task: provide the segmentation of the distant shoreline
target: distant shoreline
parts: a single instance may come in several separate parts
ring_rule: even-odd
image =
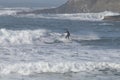
[[[116,12],[120,13],[120,4],[119,6],[120,1],[111,0],[107,1],[109,0],[105,1],[107,0],[84,0],[86,1],[80,0],[68,0],[67,2],[60,6],[55,8],[41,9],[43,10],[37,9],[39,10],[28,11],[18,12],[18,14],[33,14],[31,13],[38,14],[66,14],[81,13],[97,13],[107,11]],[[108,16],[104,17],[103,21],[104,20],[107,20],[120,21],[120,15],[116,15],[118,16]]]

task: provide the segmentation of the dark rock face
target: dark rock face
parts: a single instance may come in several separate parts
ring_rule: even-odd
[[[62,11],[66,13],[74,13],[89,12],[102,12],[108,10],[106,11],[120,12],[120,0],[67,0],[69,1],[58,8],[57,9],[61,12]]]
[[[120,21],[120,15],[115,15],[117,16],[108,16],[104,17],[104,19],[102,20],[113,21]]]
[[[68,0],[67,2],[59,7],[50,9],[37,10],[29,12],[23,12],[26,13],[34,13],[38,14],[41,13],[81,13],[85,12],[83,13],[92,12],[102,12],[108,10],[106,11],[120,12],[120,0]]]

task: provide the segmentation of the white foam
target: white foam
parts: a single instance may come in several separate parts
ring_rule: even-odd
[[[86,72],[103,71],[101,70],[105,71],[103,70],[111,71],[113,70],[120,71],[120,64],[113,63],[101,62],[81,62],[83,63],[79,62],[80,63],[74,62],[59,62],[55,63],[57,62],[52,63],[46,62],[35,62],[31,63],[24,63],[8,64],[0,64],[0,74],[11,74],[11,73],[15,74],[18,73],[16,74],[26,75],[42,73],[50,73],[48,72],[55,73],[60,73],[75,72]]]
[[[0,16],[17,16],[18,11],[19,12],[26,11],[30,11],[32,9],[28,8],[22,7],[17,7],[15,8],[0,8]]]
[[[42,36],[45,36],[47,34],[46,30],[41,30],[43,29],[39,30],[19,30],[21,31],[17,30],[15,31],[11,30],[1,29],[0,31],[0,35],[1,39],[0,44],[4,43],[17,44],[32,44],[32,41],[35,41],[32,39],[38,39]]]
[[[119,15],[119,13],[118,13],[107,11],[103,12],[97,13],[81,13],[67,14],[37,14],[37,15],[33,13],[24,15],[20,15],[21,17],[25,17],[36,18],[40,18],[53,19],[62,19],[75,20],[83,20],[96,21],[103,20],[105,16],[110,16]]]
[[[16,15],[16,11],[12,10],[0,10],[0,16],[11,15]]]
[[[28,44],[35,44],[39,43],[40,44],[45,43],[49,43],[64,42],[71,42],[73,40],[74,43],[74,40],[89,40],[98,39],[100,38],[96,35],[95,34],[83,35],[78,36],[71,34],[71,38],[73,39],[69,40],[65,39],[65,36],[62,36],[62,33],[51,32],[51,31],[46,30],[42,29],[34,30],[17,30],[13,31],[15,30],[0,29],[0,40],[1,38],[0,43],[2,45],[10,45],[8,44],[13,45],[19,44],[17,45]]]
[[[60,19],[75,20],[85,20],[96,21],[104,19],[105,16],[109,16],[120,15],[119,13],[108,11],[106,11],[98,13],[81,13],[67,14],[36,14],[32,13],[24,14],[16,14],[19,12],[25,12],[23,11],[27,12],[31,11],[35,12],[33,11],[38,9],[24,8],[0,8],[0,16],[11,16],[20,17],[35,18],[39,18],[54,19]]]

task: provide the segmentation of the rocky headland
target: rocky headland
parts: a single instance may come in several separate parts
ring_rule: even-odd
[[[17,14],[22,14],[20,13],[25,14],[30,13],[39,14],[43,13],[47,14],[49,13],[53,14],[54,12],[54,14],[59,13],[59,14],[70,13],[68,14],[75,13],[94,13],[108,11],[116,12],[120,13],[120,0],[68,0],[66,3],[56,8],[46,9],[38,10],[28,11],[20,12]],[[108,16],[103,19],[105,20],[120,20],[120,16]]]

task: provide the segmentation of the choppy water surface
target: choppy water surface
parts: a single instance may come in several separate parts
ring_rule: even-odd
[[[32,15],[34,14],[24,15],[18,15],[16,14],[16,10],[12,9],[2,9],[0,15],[0,79],[3,80],[58,80],[119,80],[120,78],[120,62],[119,64],[120,58],[120,27],[120,23],[119,22],[115,22],[101,21],[103,15],[115,15],[115,13],[109,12],[96,13],[76,14],[51,14],[53,15],[48,14]],[[70,30],[71,36],[69,40],[65,39],[64,33],[66,29]],[[10,13],[8,15],[8,12],[12,12]]]

